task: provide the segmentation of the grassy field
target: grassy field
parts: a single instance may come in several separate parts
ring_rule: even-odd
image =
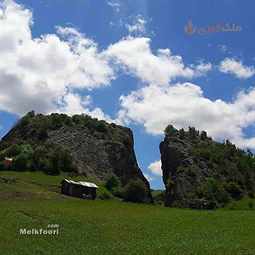
[[[150,254],[154,255],[161,254],[180,255],[203,254],[220,255],[255,255],[255,210],[250,209],[251,200],[245,200],[239,203],[232,204],[229,209],[224,209],[213,211],[202,211],[183,209],[164,208],[160,206],[133,204],[113,200],[103,201],[99,200],[89,201],[66,197],[59,194],[59,184],[63,177],[50,177],[40,173],[29,173],[0,172],[0,231],[1,235],[0,242],[0,254],[7,255],[40,255],[91,254],[95,255],[102,254]],[[59,235],[53,236],[25,236],[19,234],[19,228],[46,228],[50,224],[59,224]]]

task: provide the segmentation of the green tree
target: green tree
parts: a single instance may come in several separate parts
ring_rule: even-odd
[[[226,190],[230,193],[231,197],[235,199],[240,199],[242,196],[243,191],[242,190],[239,184],[235,182],[230,182],[225,185]]]
[[[117,192],[119,190],[120,186],[120,182],[118,178],[115,176],[113,175],[106,181],[105,186],[106,188],[113,193]]]
[[[179,135],[180,139],[184,139],[185,137],[185,132],[183,128],[182,127],[179,131]]]
[[[32,146],[28,144],[22,144],[24,145],[20,145],[19,151],[21,152],[16,156],[14,157],[13,168],[18,171],[30,170],[32,169],[33,155],[34,152]]]
[[[137,179],[138,180],[133,180],[128,183],[124,188],[123,193],[123,197],[125,201],[135,202],[139,203],[140,202],[146,202],[147,190],[144,183],[141,180]]]
[[[198,132],[194,127],[189,127],[189,135],[191,139],[195,139],[199,134],[199,130]]]
[[[206,131],[202,131],[200,135],[201,139],[202,140],[206,140],[207,138],[207,132]]]
[[[165,129],[164,131],[165,135],[169,136],[173,136],[174,135],[178,132],[177,129],[175,129],[172,125],[168,125]]]

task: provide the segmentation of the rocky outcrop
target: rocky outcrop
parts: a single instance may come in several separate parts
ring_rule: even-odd
[[[60,146],[68,149],[71,155],[77,174],[84,175],[95,180],[104,181],[112,175],[118,177],[123,186],[131,180],[138,179],[142,180],[146,187],[148,192],[148,200],[151,200],[150,188],[147,179],[143,176],[142,172],[138,166],[134,150],[134,144],[132,131],[128,128],[90,118],[89,116],[81,115],[76,115],[72,117],[62,114],[53,114],[46,116],[39,114],[35,114],[31,112],[21,119],[17,124],[1,141],[0,146],[2,150],[13,144],[29,144],[35,149],[39,146]]]
[[[202,131],[201,133],[193,128],[191,128],[186,132],[182,129],[178,131],[171,125],[166,128],[164,141],[161,142],[160,147],[163,175],[163,179],[166,189],[165,206],[171,206],[207,209],[224,206],[228,202],[233,199],[239,199],[245,195],[254,196],[255,184],[255,161],[253,155],[237,148],[227,140],[224,144],[215,142],[207,136],[206,132]]]

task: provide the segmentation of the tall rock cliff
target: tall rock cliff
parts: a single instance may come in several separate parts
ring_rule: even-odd
[[[58,161],[60,166],[67,167],[81,175],[84,175],[95,180],[104,181],[110,176],[114,175],[118,177],[123,186],[133,179],[140,179],[145,184],[148,194],[148,200],[151,200],[150,188],[147,180],[138,166],[134,150],[134,144],[132,131],[128,128],[108,123],[94,119],[86,115],[75,115],[72,117],[62,114],[52,114],[47,116],[30,112],[19,121],[2,139],[0,143],[0,150],[3,151],[9,150],[14,152],[13,145],[21,144],[29,145],[33,151],[33,159],[36,158],[35,163],[27,167],[32,168],[50,168],[48,151],[52,151],[55,156],[53,163],[58,156],[59,151],[64,151],[61,156],[65,161]],[[71,156],[72,166],[68,166],[68,160]]]
[[[165,206],[187,207],[205,209],[210,209],[223,206],[230,201],[235,199],[239,199],[247,195],[254,196],[255,188],[255,160],[252,154],[239,149],[228,141],[224,143],[218,143],[214,141],[203,131],[200,133],[195,128],[191,128],[187,131],[181,130],[177,130],[170,125],[166,128],[164,141],[161,142],[160,147],[163,175],[163,179],[166,189],[166,193]]]

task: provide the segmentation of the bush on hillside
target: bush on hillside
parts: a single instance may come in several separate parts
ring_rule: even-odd
[[[206,182],[202,187],[198,187],[197,192],[198,197],[201,199],[205,199],[209,202],[210,202],[216,206],[225,204],[226,203],[230,200],[230,197],[228,193],[224,188],[222,184],[215,179],[213,178],[208,178]]]
[[[56,170],[58,172],[62,171],[65,172],[70,172],[74,170],[73,162],[71,154],[68,150],[62,147],[60,147],[56,149],[52,152],[51,156],[52,168]]]
[[[242,190],[239,184],[234,182],[230,182],[225,185],[226,190],[230,193],[231,197],[235,199],[240,199],[242,196],[243,191]]]
[[[112,199],[114,198],[110,191],[105,188],[106,187],[100,186],[99,185],[99,189],[97,191],[97,198],[101,200],[107,200]]]
[[[56,175],[62,172],[70,172],[75,171],[75,169],[72,156],[69,150],[62,146],[52,145],[54,144],[49,144],[34,146],[33,147],[29,144],[12,145],[0,152],[1,169],[4,169],[4,165],[3,162],[5,157],[9,157],[13,158],[13,162],[12,169],[18,171],[29,170],[33,171],[36,170],[40,170],[48,174],[52,175]]]
[[[201,140],[206,140],[207,138],[207,132],[206,131],[202,131],[200,135]]]
[[[118,196],[120,196],[120,183],[119,179],[115,176],[114,175],[112,176],[106,181],[105,185],[106,189],[110,191],[113,195]]]
[[[17,170],[18,171],[22,171],[33,168],[32,167],[33,161],[33,154],[34,152],[32,147],[28,144],[23,144],[25,145],[19,145],[19,150],[17,147],[17,151],[21,152],[20,153],[14,157],[13,165],[13,169]]]
[[[165,135],[170,136],[172,136],[176,134],[177,133],[177,129],[172,126],[173,125],[168,125],[165,129],[164,131]]]
[[[153,191],[152,189],[152,194],[153,200],[155,204],[163,205],[165,202],[165,190],[161,191]]]
[[[137,179],[138,180],[133,180],[131,181],[124,187],[122,195],[125,201],[135,202],[139,203],[140,202],[145,202],[147,195],[147,190],[144,183],[141,180]]]

